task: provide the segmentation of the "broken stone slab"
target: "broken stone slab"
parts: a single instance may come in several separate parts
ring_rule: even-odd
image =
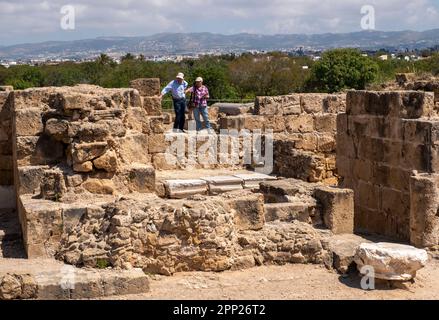
[[[363,243],[358,248],[354,259],[360,272],[364,266],[371,266],[374,270],[375,278],[383,280],[398,281],[409,281],[416,277],[417,271],[425,267],[428,260],[428,256],[427,251],[420,249],[411,246],[391,243]]]
[[[253,173],[255,174],[238,174],[233,176],[236,177],[242,180],[244,189],[259,189],[260,187],[260,183],[267,181],[277,180],[277,178],[272,176],[267,175],[258,173]]]
[[[191,180],[166,180],[164,183],[165,188],[167,197],[173,199],[183,199],[193,195],[200,194],[205,195],[208,191],[208,186],[206,181],[198,179]]]
[[[242,179],[232,176],[215,176],[211,177],[204,177],[200,179],[203,180],[207,182],[208,184],[209,189],[209,193],[212,195],[243,189],[242,183]]]

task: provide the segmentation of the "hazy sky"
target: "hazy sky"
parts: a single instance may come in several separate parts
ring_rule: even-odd
[[[365,5],[373,5],[376,13],[376,30],[425,30],[439,27],[439,0],[78,0],[53,0],[49,1],[37,0],[0,0],[0,45],[51,40],[65,40],[89,38],[100,36],[132,36],[147,35],[163,32],[213,32],[227,34],[244,32],[269,34],[282,33],[315,33],[360,31],[361,7]],[[76,9],[76,29],[67,31],[60,28],[61,15],[60,10],[64,5],[73,5]]]

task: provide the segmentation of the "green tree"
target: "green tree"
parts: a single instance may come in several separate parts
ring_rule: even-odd
[[[366,85],[373,82],[377,78],[379,68],[377,63],[371,58],[362,55],[360,51],[355,49],[336,49],[325,53],[320,61],[315,64],[312,70],[312,76],[308,84],[311,89],[326,92],[337,92],[346,89],[356,89],[358,90],[365,89]]]

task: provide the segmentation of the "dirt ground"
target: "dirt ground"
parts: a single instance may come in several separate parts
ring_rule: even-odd
[[[111,299],[156,300],[208,300],[212,299],[225,300],[337,300],[348,300],[355,299],[368,300],[397,299],[424,300],[439,299],[439,260],[431,260],[427,267],[418,272],[418,276],[413,284],[400,285],[396,288],[385,283],[379,283],[375,291],[363,291],[360,286],[360,279],[355,273],[347,277],[343,277],[320,266],[308,265],[267,266],[241,271],[229,271],[221,273],[206,273],[196,272],[176,274],[172,277],[151,277],[151,290],[149,294],[116,297]]]

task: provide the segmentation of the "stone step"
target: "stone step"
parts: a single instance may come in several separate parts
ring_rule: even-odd
[[[203,177],[200,179],[207,182],[209,190],[209,195],[215,195],[219,194],[243,189],[243,181],[239,178],[232,176],[215,176],[211,177]]]
[[[123,270],[105,269],[107,270],[89,269],[80,269],[52,260],[0,260],[0,299],[29,299],[48,300],[93,299],[117,295],[139,294],[149,292],[149,278],[141,269]],[[18,283],[16,286],[9,284]]]
[[[221,176],[207,176],[196,179],[189,179],[165,180],[163,183],[165,191],[165,197],[173,199],[181,199],[196,195],[215,195],[228,192],[245,189],[258,189],[261,182],[276,180],[277,178],[272,176],[256,173],[250,173],[248,174],[227,175]]]

